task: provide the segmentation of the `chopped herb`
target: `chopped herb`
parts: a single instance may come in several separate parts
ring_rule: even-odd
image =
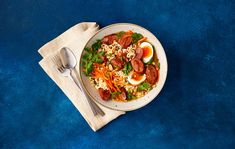
[[[158,69],[160,69],[160,62],[158,62]]]
[[[100,56],[104,56],[106,54],[104,53],[106,52],[102,51],[97,54]]]
[[[92,49],[85,47],[87,48],[84,48],[85,51],[90,52],[91,50]]]
[[[138,33],[133,33],[131,37],[132,37],[133,43],[137,43],[142,37],[143,39],[143,35],[142,35]]]
[[[135,98],[135,97],[132,93],[128,91],[127,94],[127,100],[130,100]]]
[[[122,36],[126,33],[123,31],[119,32],[117,34],[118,39],[122,38]]]
[[[87,48],[83,49],[87,52],[82,56],[82,63],[84,70],[85,75],[87,75],[87,76],[92,72],[93,68],[93,63],[101,63],[104,61],[101,58],[102,55],[103,57],[105,53],[103,52],[105,51],[102,51],[98,53],[96,53],[98,52],[94,50],[89,48]]]
[[[152,89],[151,85],[149,83],[145,82],[143,83],[137,87],[138,92],[139,91],[142,91]]]
[[[97,50],[101,47],[101,40],[97,40],[92,46],[92,49],[96,51]]]
[[[89,74],[92,72],[93,67],[93,64],[90,60],[90,63],[89,61],[86,67],[86,71],[88,75]]]
[[[116,98],[117,96],[121,94],[121,92],[112,92],[111,95],[112,98]]]
[[[103,57],[105,53],[103,52],[105,51],[101,51],[101,52],[93,54],[92,60],[90,60],[97,63],[101,63],[104,61],[101,59],[102,55]]]
[[[92,57],[92,53],[87,53],[83,55],[82,61],[84,61],[88,59],[91,59]]]
[[[129,62],[127,63],[126,64],[124,67],[123,72],[125,75],[128,75],[132,69],[131,63]]]

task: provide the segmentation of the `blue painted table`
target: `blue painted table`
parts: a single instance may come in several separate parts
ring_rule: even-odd
[[[51,146],[65,148],[141,148],[145,147],[152,148],[235,148],[235,142],[235,40],[235,2],[218,0],[202,0],[191,2],[183,0],[145,1],[140,1],[125,0],[112,2],[103,0],[95,1],[90,0],[82,1],[67,0],[50,2],[45,0],[31,1],[27,0],[17,1],[1,0],[0,7],[0,148],[46,148]],[[37,52],[42,45],[60,34],[70,27],[82,21],[96,21],[102,26],[120,22],[128,22],[140,25],[148,29],[157,36],[164,46],[168,58],[169,68],[169,74],[164,88],[158,98],[145,107],[127,114],[117,119],[96,133],[92,131],[79,113],[63,93],[39,66],[38,62],[41,58]]]

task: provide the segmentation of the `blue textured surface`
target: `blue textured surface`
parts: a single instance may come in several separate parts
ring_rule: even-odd
[[[15,0],[10,1],[1,0],[0,5],[0,148],[45,148],[51,146],[65,148],[135,148],[141,148],[145,147],[152,148],[235,148],[235,142],[235,32],[235,2],[228,0],[201,0],[192,2],[183,0],[145,1],[138,1],[126,0],[113,2],[100,0],[96,1],[89,0],[83,1],[76,1],[72,0],[51,2],[43,0],[34,1],[26,0],[19,1]],[[138,24],[148,29],[157,36],[162,43],[168,56],[169,72],[165,86],[158,98],[145,107],[127,114],[117,119],[96,133],[91,130],[86,122],[62,92],[39,66],[38,62],[41,58],[37,52],[42,45],[60,34],[70,27],[82,21],[96,21],[102,26],[120,22],[128,22]]]

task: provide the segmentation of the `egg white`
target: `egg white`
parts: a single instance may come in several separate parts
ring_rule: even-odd
[[[143,61],[144,63],[148,63],[153,57],[153,51],[154,53],[153,48],[151,44],[147,42],[144,42],[140,44],[141,49],[142,48],[146,47],[150,47],[149,48],[151,51],[151,55],[149,57],[145,57],[145,59],[143,56]]]
[[[138,85],[145,81],[146,80],[146,76],[147,75],[143,74],[141,79],[139,80],[132,79],[133,72],[132,72],[128,75],[127,80],[128,82],[133,85]]]

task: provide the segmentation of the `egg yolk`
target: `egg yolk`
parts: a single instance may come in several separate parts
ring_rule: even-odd
[[[132,78],[133,79],[137,81],[141,80],[142,78],[142,76],[136,73],[133,73]]]
[[[143,58],[147,58],[151,56],[152,55],[152,51],[150,47],[148,46],[146,46],[142,48],[143,50]]]

